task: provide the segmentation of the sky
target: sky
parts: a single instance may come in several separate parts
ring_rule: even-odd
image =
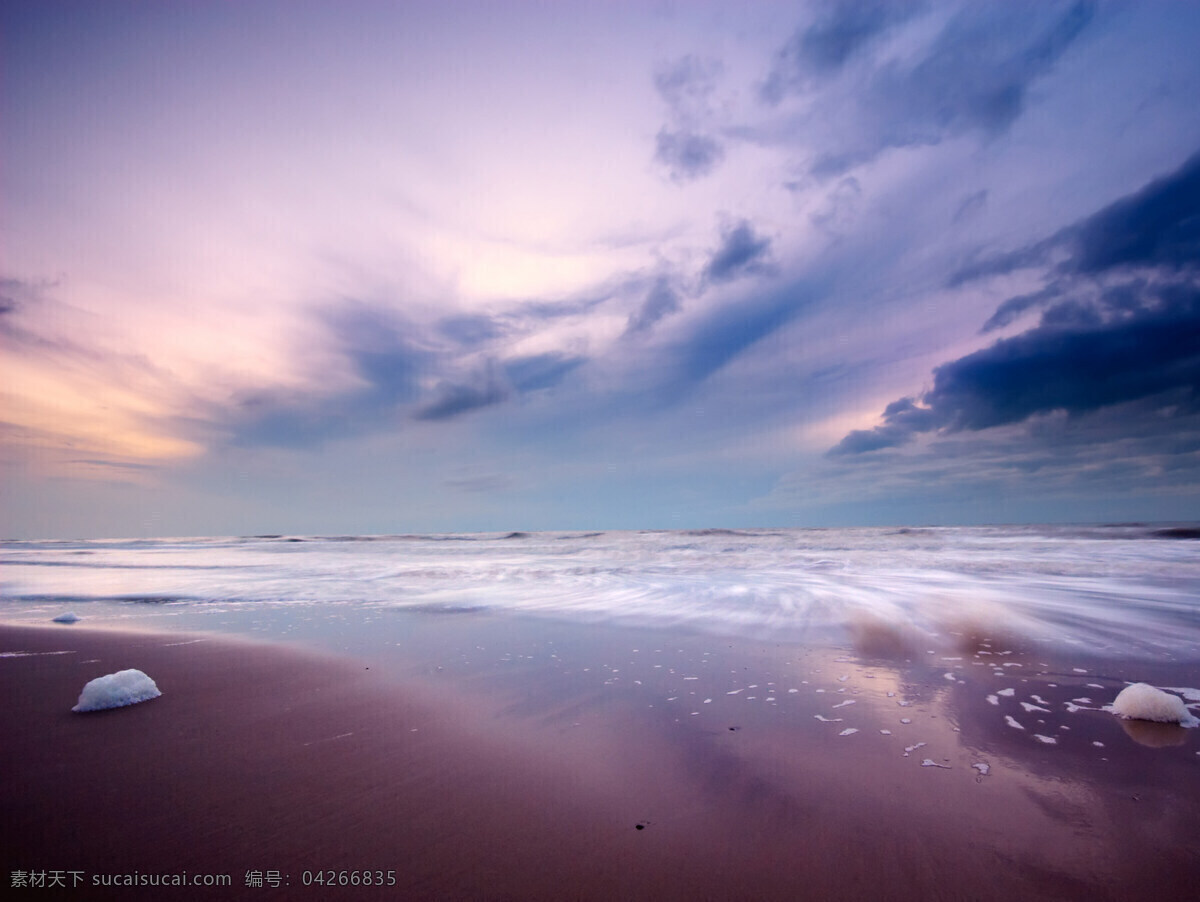
[[[1200,503],[1200,4],[1187,2],[960,2],[885,0],[794,2],[171,2],[9,2],[0,5],[0,536],[27,538],[1195,520]]]

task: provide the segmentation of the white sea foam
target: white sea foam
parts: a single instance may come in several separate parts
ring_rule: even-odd
[[[1174,693],[1182,696],[1189,705],[1200,705],[1200,689],[1183,687],[1162,687],[1163,691]]]
[[[85,685],[76,705],[71,709],[75,712],[88,712],[126,706],[159,697],[161,693],[153,680],[140,670],[128,669],[93,679]]]
[[[1136,683],[1125,688],[1117,696],[1111,705],[1104,708],[1114,714],[1125,719],[1144,720],[1179,724],[1190,727],[1200,724],[1200,720],[1191,715],[1181,698],[1144,683]]]

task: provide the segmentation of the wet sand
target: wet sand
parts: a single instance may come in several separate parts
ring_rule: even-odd
[[[832,652],[680,635],[663,648],[663,632],[556,626],[554,664],[525,663],[517,648],[544,648],[544,635],[523,627],[487,665],[426,667],[424,677],[371,657],[335,659],[284,646],[225,638],[93,630],[77,627],[0,627],[0,683],[5,701],[0,764],[6,871],[80,873],[77,898],[162,897],[157,887],[95,887],[104,874],[229,874],[231,887],[171,889],[182,898],[621,899],[1191,899],[1200,873],[1200,757],[1197,730],[1151,729],[1132,737],[1115,717],[1090,709],[1061,713],[1086,687],[1096,676],[995,669],[1020,690],[991,703],[993,664],[946,660],[923,676]],[[87,679],[133,666],[155,678],[163,697],[127,708],[81,715],[69,711]],[[329,871],[394,874],[396,884],[379,888],[303,886],[305,872]],[[269,885],[246,887],[247,872],[262,872]],[[1022,708],[1036,694],[1047,713]]]

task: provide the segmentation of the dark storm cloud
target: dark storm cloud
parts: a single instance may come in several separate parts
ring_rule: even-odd
[[[756,233],[750,222],[743,220],[733,224],[728,224],[721,229],[721,244],[713,253],[703,271],[705,281],[718,282],[728,281],[743,275],[769,272],[771,268],[769,261],[771,245],[771,240]]]
[[[1006,302],[992,319],[1008,317],[1063,295],[1064,289],[1061,279],[1081,275],[1096,275],[1120,269],[1148,267],[1174,271],[1196,268],[1200,263],[1200,153],[1196,153],[1170,174],[1154,180],[1141,189],[1045,239],[1008,252],[987,256],[956,271],[947,282],[952,287],[990,276],[999,275],[1050,263],[1056,254],[1061,258],[1051,273],[1061,281],[1052,281],[1043,291]]]
[[[1041,321],[1034,327],[934,370],[934,387],[918,399],[904,398],[885,409],[882,426],[850,433],[829,453],[848,456],[905,444],[916,433],[974,431],[1025,421],[1035,416],[1059,411],[1075,417],[1134,401],[1157,419],[1193,416],[1200,408],[1200,157],[1197,153],[1176,170],[1047,239],[973,265],[952,277],[952,284],[1039,265],[1047,268],[1047,283],[1041,289],[1006,299],[982,328],[986,332],[1009,325],[1028,311],[1041,310]],[[1125,430],[1138,430],[1142,426],[1127,421]]]
[[[1095,273],[1119,267],[1138,266],[1166,267],[1174,269],[1194,268],[1200,265],[1200,153],[1196,153],[1173,173],[1152,182],[1136,194],[1116,202],[1084,221],[1066,236],[1074,241],[1076,248],[1071,267],[1077,273]]]
[[[852,454],[905,444],[917,432],[977,430],[1024,421],[1035,415],[1061,411],[1074,416],[1138,399],[1159,399],[1150,407],[1166,416],[1195,412],[1200,401],[1200,285],[1187,282],[1161,285],[1134,283],[1117,286],[1097,301],[1067,300],[1049,307],[1037,327],[935,369],[933,388],[921,396],[919,405],[912,397],[895,402],[885,410],[883,426],[851,432],[830,452],[835,455]]]
[[[896,505],[893,516],[916,504],[930,521],[962,516],[964,498],[980,521],[1043,520],[1058,500],[1063,506],[1054,515],[1070,509],[1080,519],[1112,519],[1114,497],[1138,504],[1146,503],[1148,485],[1153,493],[1178,493],[1181,500],[1193,495],[1200,482],[1200,413],[1162,417],[1153,398],[1106,407],[1079,419],[1061,413],[1040,418],[1022,427],[1001,428],[984,434],[967,431],[932,435],[929,442],[900,451],[833,455],[818,472],[801,472],[782,484],[781,497],[793,496],[855,507],[865,516],[880,506]]]
[[[1074,415],[1110,405],[1183,388],[1188,405],[1200,400],[1200,293],[1195,287],[1172,286],[1155,299],[1160,302],[1124,317],[1096,323],[1103,313],[1090,306],[1063,304],[1049,308],[1041,326],[935,370],[934,388],[922,399],[948,428],[976,430],[1025,419],[1034,414],[1060,409]]]
[[[761,96],[770,103],[778,103],[786,94],[801,91],[820,78],[838,71],[856,54],[889,29],[911,17],[919,9],[919,4],[897,0],[850,0],[829,3],[815,22],[796,31],[778,53],[768,76],[761,88]]]
[[[1063,293],[1063,287],[1057,284],[1052,284],[1038,291],[1012,297],[1008,299],[999,306],[994,314],[986,321],[981,329],[983,334],[1008,325],[1029,310],[1044,306],[1060,298]]]
[[[1006,274],[1049,264],[1052,254],[1061,244],[1059,235],[1010,251],[984,256],[956,269],[949,277],[946,282],[947,287],[953,288],[972,281],[990,276]]]

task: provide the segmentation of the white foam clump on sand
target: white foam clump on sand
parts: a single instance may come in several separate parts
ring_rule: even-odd
[[[82,619],[72,612],[66,612],[53,618],[52,622],[61,623],[74,623]]]
[[[158,697],[162,694],[152,679],[140,670],[129,669],[94,679],[86,684],[73,711],[82,713],[131,705]]]
[[[1146,683],[1138,683],[1128,686],[1119,693],[1111,705],[1105,706],[1105,710],[1125,719],[1144,720],[1178,724],[1189,727],[1200,725],[1200,720],[1191,715],[1184,703],[1178,696],[1164,692]]]

